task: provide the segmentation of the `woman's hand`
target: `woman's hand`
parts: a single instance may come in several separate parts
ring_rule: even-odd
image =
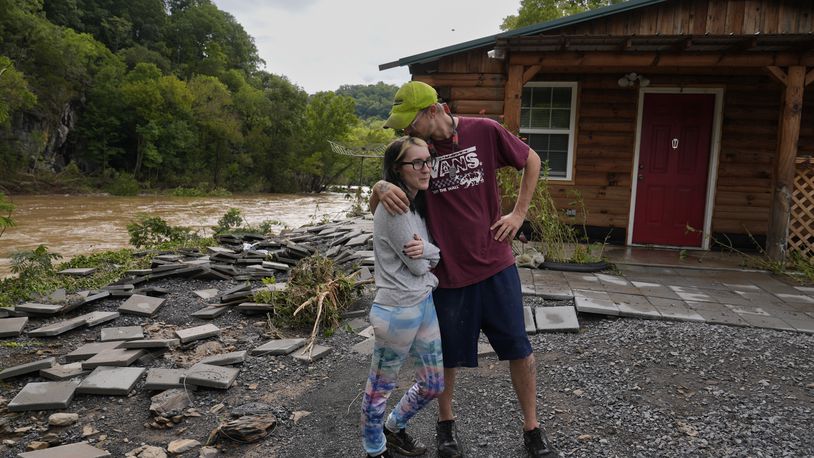
[[[412,259],[420,258],[423,254],[424,243],[420,236],[414,233],[412,240],[405,244],[403,252]]]

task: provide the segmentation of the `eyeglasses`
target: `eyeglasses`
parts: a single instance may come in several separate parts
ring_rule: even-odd
[[[399,162],[400,165],[412,165],[413,170],[419,171],[423,169],[425,165],[431,169],[433,169],[436,163],[436,157],[431,157],[425,160],[419,159],[414,160],[409,162],[403,161]]]

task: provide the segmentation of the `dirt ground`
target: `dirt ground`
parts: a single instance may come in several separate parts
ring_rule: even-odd
[[[603,457],[610,456],[814,456],[814,435],[811,431],[814,403],[814,336],[800,333],[690,323],[604,318],[580,314],[581,332],[530,335],[537,361],[539,418],[546,423],[549,436],[565,456]],[[289,356],[248,356],[235,383],[229,390],[199,389],[191,393],[193,413],[167,429],[153,429],[149,410],[151,393],[143,389],[143,378],[128,396],[77,395],[65,411],[79,413],[79,422],[65,427],[47,426],[51,411],[10,413],[3,407],[29,381],[45,381],[36,376],[23,376],[0,382],[0,456],[15,456],[33,441],[66,444],[86,440],[118,457],[144,444],[166,448],[175,439],[193,439],[205,444],[211,431],[238,412],[272,412],[278,420],[276,428],[262,441],[245,444],[222,438],[213,444],[224,457],[314,457],[362,456],[359,428],[360,399],[369,366],[369,356],[351,352],[351,347],[365,339],[343,326],[330,336],[318,340],[334,350],[325,358],[309,364],[298,363]],[[481,359],[479,368],[461,370],[455,399],[458,431],[469,457],[523,456],[520,415],[505,364],[492,356]],[[236,283],[168,279],[153,283],[172,291],[155,317],[124,316],[95,328],[85,328],[54,338],[4,340],[0,350],[2,368],[50,356],[60,356],[85,343],[98,340],[99,328],[141,324],[151,337],[169,336],[173,329],[205,324],[188,316],[205,304],[190,291],[210,288],[227,289]],[[252,349],[273,338],[263,316],[247,316],[233,310],[212,321],[223,330],[221,337],[206,339],[133,365],[147,367],[187,367],[209,353]],[[416,417],[410,431],[434,450],[435,403]],[[402,369],[400,385],[390,402],[394,403],[411,382],[411,367]],[[122,299],[108,299],[92,306],[96,310],[116,310]],[[361,311],[370,305],[369,293],[352,307]],[[33,318],[27,329],[55,320]],[[528,305],[549,305],[535,298],[526,298]],[[198,457],[198,447],[181,456]]]

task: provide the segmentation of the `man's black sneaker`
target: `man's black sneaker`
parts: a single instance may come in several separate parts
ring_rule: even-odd
[[[454,420],[438,421],[436,427],[437,452],[438,456],[444,458],[463,458],[463,453],[458,444],[457,436],[454,425]]]
[[[560,456],[558,452],[551,446],[544,430],[540,426],[530,431],[526,431],[523,435],[524,443],[527,453],[530,458],[556,458]]]
[[[416,456],[423,455],[427,450],[425,445],[415,439],[407,433],[405,429],[401,429],[397,432],[393,432],[385,427],[384,432],[388,448],[400,454],[407,456]]]
[[[390,452],[389,450],[385,449],[385,451],[381,454],[374,456],[367,454],[367,458],[393,458],[393,456]]]

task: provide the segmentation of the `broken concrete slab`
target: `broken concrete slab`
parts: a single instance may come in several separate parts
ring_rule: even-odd
[[[134,340],[143,339],[144,337],[142,326],[128,326],[124,327],[102,328],[100,334],[100,341],[102,342],[130,340]]]
[[[573,306],[555,306],[553,307],[535,307],[534,311],[537,330],[541,332],[546,331],[579,331],[580,326],[577,317],[576,312]]]
[[[184,369],[154,368],[148,369],[146,379],[143,388],[147,390],[165,390],[184,387],[184,378],[188,370]]]
[[[262,303],[246,302],[242,302],[235,308],[239,311],[246,312],[272,312],[275,310],[275,306],[272,304]]]
[[[78,317],[53,323],[28,332],[28,335],[32,337],[51,337],[56,336],[77,328],[84,326],[88,324],[87,319],[88,315],[84,315]]]
[[[228,307],[223,307],[209,306],[192,313],[191,316],[201,319],[211,320],[218,317],[222,315],[228,311]]]
[[[245,350],[237,351],[226,353],[213,355],[203,358],[199,363],[221,366],[243,363],[248,352]]]
[[[40,370],[39,375],[44,378],[54,381],[62,381],[71,379],[77,377],[83,376],[91,372],[90,370],[86,370],[81,367],[81,363],[77,362],[63,365],[55,365],[50,368]]]
[[[193,399],[193,394],[184,389],[171,389],[162,392],[151,397],[151,404],[149,408],[150,412],[155,415],[167,418],[178,415],[192,403]]]
[[[661,319],[661,313],[644,296],[616,293],[610,293],[609,295],[619,311],[619,315],[625,317],[629,317],[649,319]]]
[[[31,314],[52,315],[57,313],[63,310],[64,305],[47,304],[35,303],[28,302],[15,306],[15,310]]]
[[[90,445],[86,441],[72,444],[50,447],[46,449],[17,454],[19,458],[51,458],[55,457],[66,458],[100,458],[112,456],[108,452]]]
[[[139,339],[124,342],[121,344],[121,348],[132,349],[137,349],[170,348],[180,345],[180,339]]]
[[[681,299],[672,299],[656,297],[649,297],[648,301],[658,310],[661,315],[662,319],[682,321],[701,322],[706,322],[705,318],[693,310]]]
[[[186,343],[197,340],[220,335],[220,329],[216,326],[212,324],[208,324],[191,328],[176,330],[175,333],[182,343]]]
[[[81,346],[69,353],[65,355],[65,360],[68,362],[73,362],[82,361],[92,357],[99,353],[117,348],[121,348],[123,341],[113,341],[111,342],[99,342],[89,343]]]
[[[72,276],[87,276],[91,275],[96,272],[97,268],[71,268],[69,269],[65,269],[58,272],[58,274]]]
[[[357,333],[369,326],[368,320],[360,318],[355,318],[348,321],[346,325],[350,328],[351,332]]]
[[[82,362],[83,369],[92,369],[101,366],[107,366],[124,367],[128,366],[134,362],[139,358],[146,353],[145,350],[137,349],[128,349],[119,348],[108,350],[101,352]]]
[[[13,412],[45,410],[65,409],[71,402],[78,385],[77,381],[66,381],[62,382],[42,382],[28,383],[12,400],[7,407],[9,411]]]
[[[137,382],[146,369],[137,367],[96,367],[91,374],[86,377],[76,389],[76,393],[87,394],[114,395],[127,395]]]
[[[689,302],[688,300],[687,305],[693,310],[703,317],[707,323],[724,324],[739,326],[749,326],[749,324],[736,313],[722,304],[707,302]]]
[[[188,385],[193,385],[219,389],[228,389],[236,379],[240,369],[236,368],[199,363],[188,369],[184,382]]]
[[[15,337],[19,336],[24,328],[28,321],[28,317],[17,317],[13,318],[4,318],[0,319],[0,338],[7,337]]]
[[[142,316],[151,316],[155,314],[160,306],[164,303],[165,299],[137,294],[135,294],[130,297],[119,307],[118,312],[123,313],[132,314]]]
[[[373,326],[368,326],[368,327],[357,333],[357,335],[359,335],[363,337],[373,337],[374,335],[374,330]]]
[[[302,338],[293,338],[289,339],[278,339],[267,342],[256,348],[251,350],[250,354],[255,356],[272,355],[287,355],[305,345],[306,339]]]
[[[293,358],[299,362],[308,363],[317,361],[322,358],[329,354],[333,348],[320,345],[314,345],[310,352],[304,349],[302,351],[298,351],[292,354]]]
[[[52,367],[56,361],[54,357],[52,357],[6,368],[0,372],[0,380],[4,380],[13,377],[39,371],[41,369],[46,369]]]

